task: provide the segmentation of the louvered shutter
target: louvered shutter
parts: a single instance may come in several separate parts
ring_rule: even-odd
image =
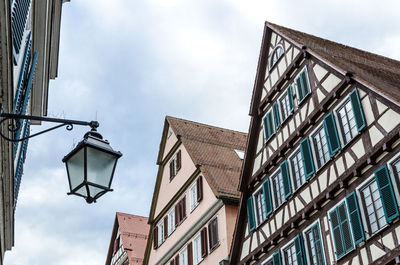
[[[188,256],[188,263],[186,264],[190,265],[193,265],[193,247],[192,242],[190,242],[187,247],[188,254],[187,258]]]
[[[277,251],[273,254],[273,265],[282,265],[281,256],[281,254],[279,250]]]
[[[158,247],[158,228],[156,225],[153,230],[153,245],[154,249],[157,249]]]
[[[164,217],[164,238],[165,240],[168,236],[168,215]]]
[[[331,210],[330,214],[331,232],[332,230],[333,239],[335,247],[335,251],[337,258],[338,258],[344,255],[344,249],[342,240],[341,235],[341,231],[340,227],[339,220],[336,209],[332,211]]]
[[[175,206],[175,227],[177,227],[179,225],[180,221],[180,212],[179,207],[180,209],[180,203],[178,202]]]
[[[303,100],[304,96],[303,92],[302,87],[301,77],[300,76],[296,79],[295,83],[296,81],[297,92],[297,96],[298,102],[301,102]]]
[[[280,168],[282,176],[283,183],[284,193],[286,199],[290,196],[292,192],[290,178],[288,166],[288,164],[286,160],[280,164]]]
[[[294,109],[293,94],[292,89],[292,85],[289,85],[287,89],[287,94],[290,108],[290,112],[292,113]]]
[[[380,168],[374,172],[375,176],[378,186],[382,203],[384,209],[386,220],[389,223],[399,216],[399,212],[394,193],[393,188],[387,166],[385,165]]]
[[[205,226],[201,231],[201,255],[203,259],[206,255],[207,257],[208,252],[207,229]]]
[[[350,94],[350,100],[352,105],[354,116],[356,123],[358,131],[361,131],[364,127],[365,129],[366,123],[362,107],[359,96],[357,88],[355,88]]]
[[[181,151],[180,149],[177,153],[176,158],[176,164],[177,172],[180,170],[181,166]]]
[[[306,179],[308,180],[314,172],[315,171],[314,166],[314,164],[312,156],[311,149],[308,137],[307,137],[301,141],[300,144],[300,149],[302,157],[305,175]]]
[[[182,221],[186,216],[186,197],[184,196],[181,201],[182,207]]]
[[[249,230],[250,232],[254,230],[256,224],[255,223],[254,209],[252,196],[250,196],[247,200],[247,208],[248,222]]]
[[[169,163],[170,175],[170,180],[172,180],[174,176],[174,160],[173,160]]]
[[[351,235],[349,224],[349,221],[347,217],[346,208],[344,201],[332,211],[330,213],[330,217],[331,227],[333,235],[336,252],[337,259],[341,258],[344,255],[354,248],[353,241]]]
[[[331,112],[326,116],[324,118],[323,124],[328,146],[329,151],[331,158],[335,155],[338,150],[340,150],[341,146],[339,138],[333,113]]]
[[[346,196],[346,200],[350,219],[350,223],[352,228],[353,233],[353,237],[355,245],[356,245],[364,241],[364,232],[359,208],[356,195],[354,191],[353,192]]]
[[[263,184],[263,193],[265,202],[265,206],[266,216],[267,217],[272,213],[273,209],[272,198],[271,193],[270,182],[267,178]]]
[[[281,122],[279,111],[278,101],[276,101],[273,105],[273,109],[274,115],[275,125],[277,129],[280,126]]]
[[[300,234],[295,237],[294,241],[296,252],[297,264],[300,265],[305,265],[307,264],[306,260],[306,256],[302,234]]]
[[[263,124],[265,141],[269,140],[274,133],[275,131],[273,117],[272,110],[268,112],[267,113],[263,119]]]
[[[197,192],[197,202],[200,202],[202,200],[203,196],[203,185],[202,176],[198,176],[200,177],[197,180],[197,186],[196,184]]]
[[[179,254],[175,256],[175,265],[179,265]]]
[[[346,252],[347,253],[354,248],[352,236],[351,236],[349,220],[347,215],[347,211],[345,203],[343,203],[337,208],[338,214],[338,215],[341,225],[342,236],[344,245],[344,248]]]

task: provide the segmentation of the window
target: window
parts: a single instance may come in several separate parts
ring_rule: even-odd
[[[265,142],[269,140],[275,132],[275,128],[274,125],[272,107],[266,114],[263,118],[263,126],[264,132]]]
[[[185,247],[179,254],[179,265],[188,265],[188,254],[187,247]]]
[[[296,88],[297,88],[297,99],[300,104],[310,92],[310,85],[309,81],[306,66],[296,77],[294,80]]]
[[[375,179],[370,180],[365,186],[360,189],[360,193],[362,198],[363,207],[364,207],[369,235],[373,234],[379,230],[387,224],[382,203],[377,184]]]
[[[202,258],[201,237],[200,233],[196,235],[193,241],[193,264],[195,265],[199,264],[202,260]]]
[[[283,47],[280,45],[278,45],[274,50],[271,56],[270,61],[270,69],[274,68],[273,67],[282,56],[284,53]]]
[[[393,171],[395,176],[400,179],[400,158],[399,158],[393,162],[392,162],[391,166],[392,164]]]
[[[234,150],[235,152],[242,161],[244,158],[245,152],[241,150],[235,149]]]
[[[294,242],[287,247],[283,250],[284,255],[285,265],[297,265],[297,258],[295,246]]]
[[[189,193],[190,193],[190,210],[193,211],[197,206],[199,204],[197,200],[197,182],[195,183],[191,186]]]
[[[259,225],[266,219],[265,202],[264,198],[263,189],[260,188],[254,195],[255,207],[256,212],[257,224]]]
[[[299,150],[295,152],[295,153],[290,159],[290,163],[292,171],[294,178],[294,183],[295,189],[297,189],[306,182],[306,180],[304,170],[303,163],[300,150]]]
[[[328,162],[330,158],[330,155],[326,137],[325,130],[323,126],[320,126],[317,130],[312,136],[312,142],[314,149],[314,153],[316,158],[316,162],[319,169],[320,168]]]
[[[346,144],[358,134],[358,130],[357,129],[351,104],[350,99],[347,99],[340,107],[337,111],[338,116],[344,144]]]
[[[170,172],[170,181],[176,176],[181,167],[181,150],[179,150],[171,160],[169,164]]]
[[[168,235],[170,235],[175,229],[175,209],[172,209],[168,214]]]
[[[324,265],[324,258],[322,242],[320,230],[319,223],[317,222],[309,229],[305,231],[305,239],[306,245],[305,243],[308,253],[308,264],[313,265]]]
[[[293,112],[294,108],[293,100],[292,87],[290,84],[286,92],[278,99],[280,112],[282,117],[282,122],[286,120],[290,115]]]
[[[210,252],[216,248],[219,244],[218,235],[218,219],[216,216],[213,220],[212,219],[208,225],[209,237],[209,242]]]
[[[280,206],[284,201],[285,200],[283,182],[282,175],[280,171],[280,169],[272,178],[273,190],[274,190],[273,194],[276,208]]]
[[[158,246],[159,246],[165,241],[164,236],[164,221],[162,221],[162,222],[158,224]]]

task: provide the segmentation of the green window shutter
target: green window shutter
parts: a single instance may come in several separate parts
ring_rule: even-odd
[[[350,218],[350,222],[352,229],[353,233],[353,237],[355,245],[359,244],[360,243],[365,240],[363,226],[362,224],[361,217],[356,195],[354,191],[353,192],[346,196],[346,200],[348,208],[348,210]]]
[[[273,254],[273,265],[282,265],[281,256],[281,254],[279,250],[277,251]]]
[[[377,181],[378,186],[386,218],[387,222],[389,223],[399,216],[399,212],[394,193],[390,177],[387,166],[385,165],[380,168],[374,172],[376,181]]]
[[[359,96],[357,88],[355,88],[350,94],[350,99],[352,106],[355,119],[358,131],[361,131],[364,127],[365,129],[366,123],[362,107]]]
[[[328,147],[331,158],[335,155],[338,150],[340,150],[341,146],[338,133],[336,127],[334,116],[332,112],[331,112],[326,116],[324,118],[323,124],[326,137],[328,143]]]
[[[303,99],[305,95],[303,94],[302,85],[301,79],[299,75],[295,81],[297,89],[297,98],[298,102],[301,102]]]
[[[288,89],[287,87],[287,91],[288,101],[289,99],[290,112],[293,112],[294,108],[293,95],[292,89],[292,85],[289,85]]]
[[[273,122],[273,117],[272,110],[271,110],[264,116],[263,120],[263,124],[265,141],[268,141],[271,137],[274,134],[275,130]]]
[[[254,208],[253,203],[253,199],[251,195],[247,200],[247,208],[248,222],[249,230],[250,232],[254,230],[256,224],[255,223]]]
[[[294,241],[296,252],[297,264],[300,265],[307,265],[306,256],[302,234],[300,234],[295,237]]]
[[[336,252],[335,251],[337,259],[341,258],[341,257],[349,252],[354,248],[353,241],[351,235],[348,217],[347,216],[346,204],[343,202],[338,206],[334,210],[330,212],[330,219]]]
[[[279,114],[279,110],[278,101],[276,101],[273,105],[274,117],[276,128],[278,128],[280,126],[281,122]]]
[[[266,216],[268,217],[272,212],[273,208],[271,192],[270,183],[269,179],[265,179],[267,180],[263,183],[263,192],[265,203]]]
[[[308,72],[304,69],[298,76],[296,80],[297,89],[298,95],[298,102],[301,102],[310,92],[310,88],[307,73]]]
[[[280,168],[282,176],[284,190],[284,194],[286,199],[291,195],[292,191],[291,187],[290,176],[288,166],[288,164],[286,160],[280,164]]]
[[[300,149],[302,157],[305,175],[307,180],[309,179],[314,172],[315,171],[314,166],[314,164],[312,156],[311,149],[308,137],[307,137],[301,141],[300,144]]]

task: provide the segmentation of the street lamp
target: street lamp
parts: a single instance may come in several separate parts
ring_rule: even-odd
[[[8,120],[13,120],[8,125],[8,130],[14,134],[23,124],[22,120],[33,120],[49,122],[55,122],[60,124],[37,133],[17,139],[6,137],[0,129],[0,136],[8,141],[15,142],[20,142],[55,129],[65,126],[67,130],[72,130],[74,125],[81,125],[90,126],[91,130],[84,135],[84,139],[68,154],[62,160],[66,165],[70,190],[67,194],[80,196],[86,199],[87,203],[97,202],[95,201],[107,192],[112,191],[111,185],[117,161],[123,154],[112,149],[108,141],[103,139],[100,133],[96,132],[99,125],[98,121],[85,122],[87,121],[70,120],[44,117],[5,113],[2,112],[2,106],[0,103],[0,125]]]

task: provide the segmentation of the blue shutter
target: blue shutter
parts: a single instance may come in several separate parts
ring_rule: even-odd
[[[11,17],[11,24],[12,34],[13,46],[14,62],[16,65],[18,58],[21,47],[21,44],[25,30],[25,27],[28,15],[31,0],[15,0],[12,2]]]
[[[331,157],[335,155],[338,150],[340,150],[341,146],[338,133],[336,127],[334,116],[332,112],[331,112],[326,116],[324,117],[323,124],[326,137],[328,145],[329,152]]]
[[[274,117],[276,128],[278,128],[280,126],[281,122],[280,116],[279,114],[279,110],[278,101],[276,101],[273,105]]]
[[[307,264],[306,257],[306,253],[305,251],[303,237],[301,233],[295,237],[294,242],[295,247],[296,251],[297,264],[300,265],[305,265]]]
[[[364,127],[365,129],[366,123],[362,107],[359,96],[357,88],[355,88],[350,94],[350,100],[352,105],[354,116],[356,123],[358,131],[361,131]]]
[[[352,226],[353,236],[354,242],[356,245],[360,243],[365,240],[364,233],[364,232],[359,208],[356,195],[354,191],[353,192],[346,196],[346,201],[347,203],[350,220],[351,228]]]
[[[29,66],[31,59],[32,51],[31,53],[32,48],[31,41],[31,33],[28,34],[27,41],[24,56],[22,64],[18,81],[17,85],[16,92],[14,99],[14,113],[19,113],[23,99],[20,98],[24,95],[23,94],[24,84],[25,84],[28,78],[27,77],[28,69],[29,71]]]
[[[249,230],[250,232],[254,230],[256,224],[255,223],[254,208],[253,203],[253,199],[251,195],[247,200],[247,208],[248,222]]]
[[[272,213],[273,209],[272,198],[271,193],[270,182],[267,178],[263,184],[263,193],[265,202],[265,206],[266,216],[267,217]]]
[[[281,254],[279,250],[277,251],[273,254],[273,265],[282,265],[281,256]]]
[[[305,175],[307,180],[309,179],[314,172],[315,171],[314,166],[311,149],[308,137],[307,137],[301,141],[300,144],[300,149],[302,157]]]
[[[290,180],[290,176],[288,168],[288,164],[286,160],[280,164],[280,168],[282,176],[284,190],[284,194],[286,199],[290,196],[292,192]]]
[[[287,94],[289,102],[290,110],[291,114],[292,113],[294,109],[293,94],[292,89],[292,85],[289,85],[287,89]]]
[[[374,172],[376,181],[377,181],[378,186],[387,222],[389,223],[399,216],[399,212],[394,193],[389,173],[386,165],[385,165],[378,169]]]

